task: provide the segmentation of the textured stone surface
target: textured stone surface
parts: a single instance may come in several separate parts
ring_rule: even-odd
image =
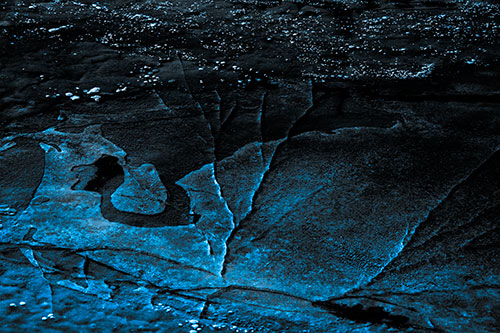
[[[140,214],[149,215],[159,214],[164,211],[167,198],[166,188],[162,183],[156,170],[152,164],[144,164],[139,167],[132,167],[125,169],[124,182],[111,196],[111,201],[114,206],[121,211]]]
[[[412,331],[497,332],[500,270],[498,242],[500,171],[500,75],[499,50],[500,8],[495,1],[276,1],[272,0],[126,1],[6,1],[0,4],[0,250],[0,313],[3,331],[154,331],[167,332],[218,331],[259,332]]]

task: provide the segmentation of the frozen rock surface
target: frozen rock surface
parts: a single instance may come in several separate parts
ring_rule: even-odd
[[[165,187],[162,183],[156,170],[152,164],[144,164],[139,167],[131,167],[124,170],[124,183],[111,195],[111,201],[115,207],[119,210],[126,212],[149,215],[159,214],[164,211],[167,198],[167,192]]]
[[[500,205],[500,75],[499,50],[500,8],[495,1],[276,1],[272,0],[126,1],[6,1],[0,3],[0,268],[0,314],[5,332],[34,331],[286,332],[405,331],[495,332],[499,327],[500,258],[498,249]]]

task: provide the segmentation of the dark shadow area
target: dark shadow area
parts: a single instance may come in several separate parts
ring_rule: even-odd
[[[396,315],[392,314],[381,307],[372,306],[366,308],[359,304],[351,306],[335,303],[328,301],[324,302],[320,301],[313,304],[326,310],[336,316],[348,319],[360,323],[364,323],[385,324],[390,327],[401,329],[409,328],[411,326],[409,323],[409,317],[401,315]]]
[[[101,194],[102,198],[101,210],[104,217],[110,221],[123,223],[129,225],[141,227],[158,227],[184,225],[190,224],[192,219],[188,215],[188,213],[178,209],[171,199],[171,192],[169,191],[167,206],[164,212],[154,215],[146,215],[123,212],[116,209],[111,202],[111,196],[124,181],[124,173],[123,169],[118,163],[118,158],[104,155],[93,164],[97,170],[94,177],[85,185],[84,190],[91,191]],[[181,187],[176,188],[172,191],[183,191]]]
[[[84,189],[90,191],[101,193],[104,187],[109,181],[119,179],[121,184],[123,182],[123,178],[124,174],[122,167],[118,163],[118,158],[111,156],[103,156],[93,164],[97,167],[95,178],[88,182]]]

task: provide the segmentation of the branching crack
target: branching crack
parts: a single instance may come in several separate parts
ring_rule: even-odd
[[[460,180],[452,187],[444,197],[438,204],[437,206],[431,209],[424,221],[417,225],[413,230],[409,232],[403,241],[403,246],[400,251],[383,266],[379,272],[370,279],[364,286],[369,286],[380,276],[385,272],[387,267],[397,259],[403,252],[410,242],[417,229],[424,225],[438,208],[442,206],[444,202],[462,186],[466,182],[472,177],[486,164],[493,159],[500,150],[497,149],[492,153],[482,162],[476,167],[468,174]],[[360,289],[363,287],[359,287],[356,289]]]
[[[224,278],[227,268],[227,265],[230,253],[229,249],[229,245],[234,237],[242,227],[246,218],[252,214],[255,206],[255,201],[257,196],[261,189],[261,187],[268,175],[272,165],[275,159],[278,154],[278,149],[283,145],[289,140],[289,135],[292,131],[295,125],[299,121],[310,112],[314,108],[313,87],[311,82],[310,85],[310,105],[295,121],[290,127],[287,132],[286,137],[278,141],[278,144],[277,144],[260,181],[252,197],[252,203],[250,207],[250,211],[246,215],[232,231],[226,243],[226,255],[224,259],[223,266],[221,274]],[[261,147],[261,153],[263,156],[262,145]]]

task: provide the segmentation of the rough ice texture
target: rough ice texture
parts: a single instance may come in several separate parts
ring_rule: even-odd
[[[102,216],[100,208],[101,199],[99,193],[83,190],[75,190],[71,187],[79,181],[76,167],[93,164],[104,155],[118,158],[124,169],[132,170],[133,178],[125,176],[125,180],[118,190],[118,196],[129,193],[136,194],[132,201],[118,201],[117,207],[126,210],[131,207],[121,208],[125,203],[134,204],[134,212],[148,214],[153,208],[151,201],[158,199],[151,196],[159,192],[158,197],[164,200],[165,188],[158,183],[157,173],[151,165],[144,165],[136,169],[130,168],[125,162],[126,152],[102,137],[97,126],[87,128],[81,133],[64,133],[51,129],[31,136],[40,140],[45,153],[45,171],[41,182],[29,206],[11,225],[5,225],[2,231],[4,240],[21,241],[29,233],[32,240],[39,244],[48,244],[58,247],[82,251],[108,249],[142,252],[191,267],[218,274],[221,268],[221,259],[224,255],[224,236],[216,237],[219,243],[213,240],[219,229],[208,224],[153,228],[153,229],[129,226],[116,222],[107,220]],[[189,184],[190,188],[211,191],[216,197],[219,191],[212,177],[200,177],[198,184]],[[231,231],[232,215],[227,217],[228,225],[226,233]],[[217,248],[217,255],[211,254],[212,246]],[[208,206],[212,202],[208,196]],[[143,169],[150,173],[142,173]]]
[[[0,313],[4,331],[190,331],[197,324],[204,330],[281,332],[392,331],[498,331],[499,270],[498,231],[500,173],[500,71],[498,38],[500,7],[493,1],[280,1],[269,0],[169,1],[47,2],[6,0],[0,6]],[[85,93],[99,86],[99,96]]]
[[[114,206],[119,210],[126,212],[149,215],[162,213],[165,208],[165,203],[167,200],[167,192],[159,177],[157,170],[150,164],[144,164],[139,167],[130,167],[125,169],[125,179],[123,184],[112,194],[111,199]]]
[[[456,141],[452,145],[439,135],[423,139],[421,145],[410,148],[407,144],[409,137],[398,129],[384,131],[365,129],[345,131],[336,135],[312,133],[298,136],[289,141],[262,186],[256,198],[252,213],[240,225],[240,231],[230,244],[230,259],[225,277],[230,283],[246,285],[250,284],[263,289],[279,290],[291,294],[316,300],[339,296],[370,281],[400,252],[417,226],[426,219],[429,211],[445,198],[454,185],[463,178],[491,152],[480,145]],[[451,170],[439,164],[439,157],[447,153],[448,159],[455,167]],[[460,156],[463,150],[474,151],[477,157],[466,162]],[[434,152],[424,159],[418,158],[423,149]],[[428,187],[430,178],[439,177],[432,188]],[[349,151],[357,151],[354,156]]]

